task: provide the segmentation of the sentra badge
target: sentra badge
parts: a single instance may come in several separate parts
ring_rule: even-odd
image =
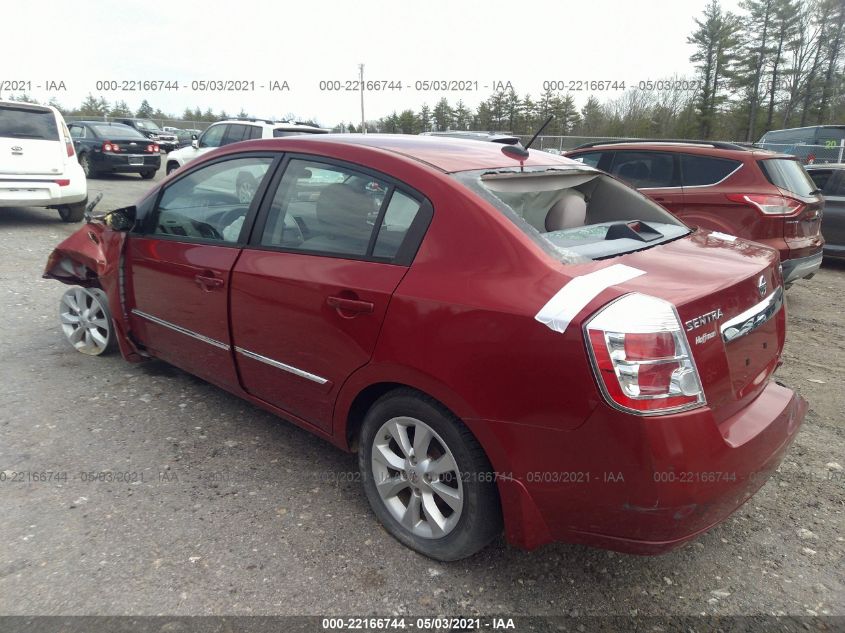
[[[705,313],[685,322],[686,331],[691,331],[707,324],[712,323],[722,318],[723,313],[721,308],[716,308],[715,310]]]

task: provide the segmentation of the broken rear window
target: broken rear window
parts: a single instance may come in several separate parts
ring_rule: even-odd
[[[566,263],[575,263],[618,255],[642,249],[687,235],[691,230],[667,211],[641,194],[597,170],[579,168],[541,167],[492,171],[482,170],[455,173],[455,178],[493,205],[535,241],[544,251]]]

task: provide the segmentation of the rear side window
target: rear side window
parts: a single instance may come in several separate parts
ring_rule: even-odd
[[[616,154],[611,173],[636,188],[653,188],[670,187],[675,185],[674,170],[674,158],[672,154],[664,152],[619,151]]]
[[[411,226],[421,206],[419,202],[398,190],[394,190],[380,226],[373,252],[374,257],[392,259],[397,255],[401,245]]]
[[[48,140],[59,140],[59,134],[55,116],[52,111],[10,106],[2,106],[0,110],[0,137]]]
[[[261,245],[280,247],[291,250],[345,256],[363,257],[367,254],[375,222],[389,187],[388,183],[342,166],[296,159],[291,161],[286,169],[270,208],[268,220],[261,238]]]
[[[239,124],[228,125],[228,128],[223,139],[222,145],[226,145],[244,140],[245,138],[249,139],[249,131],[248,126]]]
[[[727,177],[742,164],[738,161],[697,155],[681,154],[682,181],[684,186],[703,186],[716,184]]]
[[[801,164],[795,160],[787,159],[766,159],[758,162],[768,180],[777,187],[799,196],[810,196],[818,188]]]

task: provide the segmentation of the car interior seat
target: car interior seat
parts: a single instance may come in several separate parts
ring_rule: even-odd
[[[549,209],[545,219],[545,228],[548,232],[583,226],[586,222],[587,203],[583,194],[575,189],[568,189]]]
[[[373,206],[371,198],[364,193],[342,183],[327,185],[321,192],[316,202],[316,218],[321,234],[305,241],[302,246],[308,249],[360,254],[365,254],[372,230],[367,220]]]

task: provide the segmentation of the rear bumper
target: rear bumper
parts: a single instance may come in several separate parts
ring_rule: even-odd
[[[80,202],[87,197],[87,183],[80,169],[79,174],[70,176],[62,175],[42,179],[14,180],[0,177],[0,207],[51,207]],[[62,186],[56,183],[53,179],[70,179],[70,184]]]
[[[151,169],[159,170],[161,163],[161,154],[116,155],[95,154],[92,158],[96,169],[102,172],[112,172],[116,173],[145,171]],[[130,164],[130,159],[142,160],[141,164]]]
[[[799,279],[812,277],[821,265],[823,257],[823,251],[819,252],[809,256],[791,259],[787,259],[782,261],[784,284],[791,283]]]
[[[496,464],[508,539],[514,544],[529,549],[551,541],[575,542],[636,554],[656,554],[675,548],[726,519],[764,484],[781,460],[806,415],[807,403],[792,391],[771,381],[753,402],[735,415],[717,424],[708,407],[679,414],[642,419],[600,405],[586,423],[572,432],[490,422],[495,444],[508,447],[503,454],[505,472]],[[473,430],[482,437],[486,431],[472,424]]]

